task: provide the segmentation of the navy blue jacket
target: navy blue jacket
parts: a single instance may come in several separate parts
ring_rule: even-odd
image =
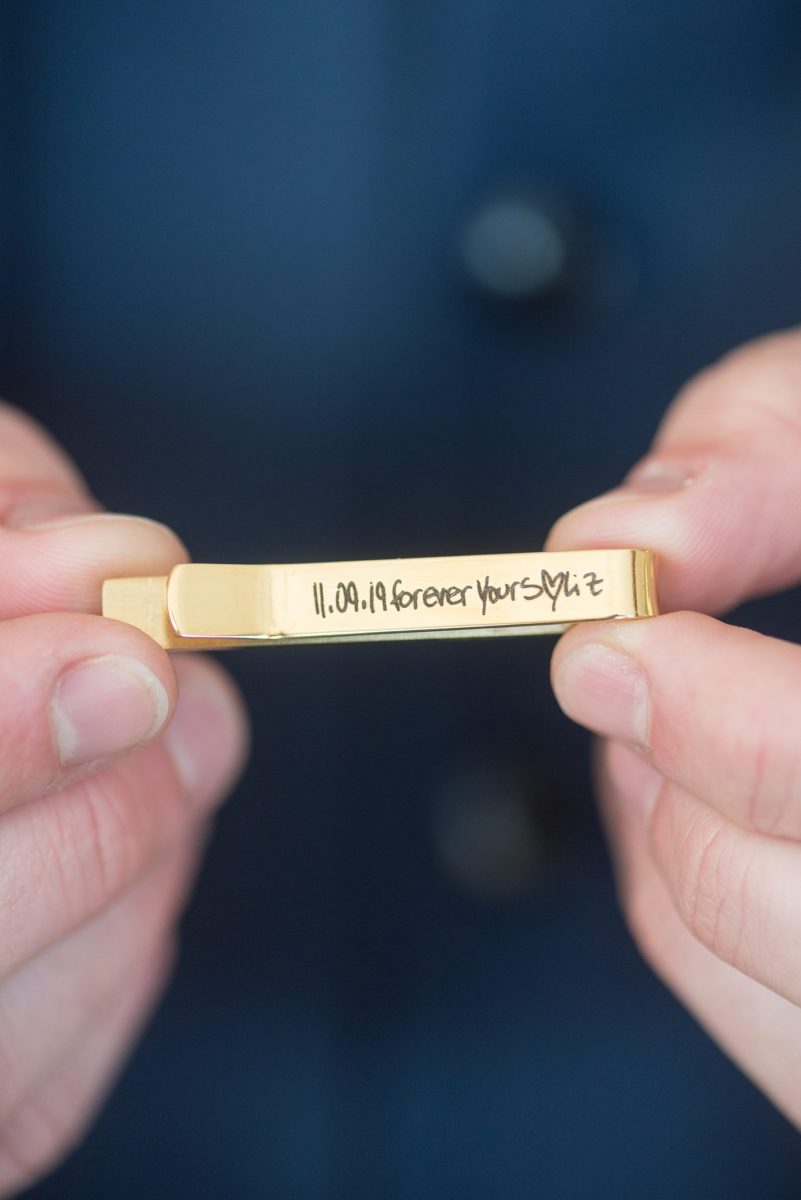
[[[696,369],[744,338],[797,321],[801,307],[799,8],[787,0],[583,0],[242,0],[185,2],[10,0],[5,6],[5,388],[68,445],[104,503],[172,523],[198,560],[280,561],[536,549],[561,511],[616,482],[642,452],[672,391]],[[591,797],[586,737],[559,713],[549,691],[546,639],[247,650],[226,659],[247,692],[257,733],[252,768],[224,813],[185,931],[183,958],[172,990],[88,1144],[34,1196],[87,1200],[268,1197],[272,1200],[560,1200],[599,1196],[681,1200],[797,1195],[797,1138],[642,966],[622,925]],[[742,616],[796,637],[798,616],[775,602]]]

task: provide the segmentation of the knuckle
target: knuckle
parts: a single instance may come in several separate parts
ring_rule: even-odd
[[[713,949],[718,938],[721,897],[721,841],[723,837],[720,826],[712,830],[691,830],[686,839],[683,853],[676,864],[675,893],[678,910],[688,928],[698,940]]]
[[[178,788],[159,747],[149,747],[62,793],[51,796],[40,856],[40,875],[49,877],[68,927],[103,906],[142,872],[160,851],[180,836],[194,815],[184,793]]]
[[[738,729],[733,743],[736,747],[737,775],[742,790],[741,801],[744,818],[751,827],[761,832],[770,833],[781,819],[785,807],[786,797],[781,796],[774,781],[775,771],[771,761],[772,755],[763,732],[750,721],[744,720]]]
[[[681,918],[694,937],[720,958],[735,964],[740,957],[744,938],[744,916],[747,911],[748,859],[743,853],[740,834],[715,814],[698,806],[698,810],[687,817],[683,828],[676,831],[671,882],[674,901]]]
[[[114,893],[124,886],[169,842],[183,829],[191,814],[186,799],[167,772],[138,771],[135,762],[131,761],[123,766],[86,781],[83,790],[83,804],[90,841],[89,864],[105,893]]]
[[[798,837],[801,832],[801,810],[798,799],[801,782],[801,748],[796,731],[801,714],[801,659],[797,666],[789,661],[791,646],[782,646],[779,670],[784,670],[784,678],[779,680],[779,671],[772,669],[778,658],[762,657],[758,676],[743,668],[729,691],[720,690],[724,700],[718,707],[715,721],[707,723],[704,738],[695,753],[704,752],[709,766],[704,787],[717,789],[726,814],[742,829],[766,835]],[[686,751],[682,733],[670,730],[670,722],[661,722],[654,752],[677,771]],[[778,719],[770,719],[770,713],[780,714]],[[773,694],[765,695],[768,683]]]
[[[801,751],[794,733],[786,743],[783,737],[775,739],[767,735],[756,716],[752,721],[744,720],[736,743],[737,780],[741,792],[740,803],[745,823],[757,832],[768,835],[789,834],[796,837],[799,833],[798,792],[801,781]],[[794,731],[797,727],[794,721],[787,723]]]
[[[102,810],[92,787],[86,782],[65,793],[61,793],[42,815],[36,835],[35,848],[36,869],[34,878],[48,888],[52,903],[57,904],[65,928],[71,927],[100,906],[122,883],[124,876],[122,865],[123,857],[131,853],[113,803]]]

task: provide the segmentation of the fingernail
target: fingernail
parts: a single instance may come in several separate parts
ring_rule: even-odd
[[[634,466],[623,479],[620,488],[626,491],[638,491],[648,493],[670,493],[680,490],[688,485],[694,477],[694,473],[688,465],[681,462],[648,457]]]
[[[221,687],[210,680],[191,677],[182,681],[178,704],[164,736],[164,742],[171,756],[177,773],[188,793],[199,796],[216,794],[231,776],[241,759],[244,741],[240,716],[232,700]]]
[[[154,736],[163,725],[169,712],[169,698],[161,681],[139,660],[125,656],[107,655],[82,662],[67,669],[58,679],[51,702],[51,721],[59,760],[63,766],[74,766],[113,756],[140,745]]]
[[[633,657],[600,643],[585,643],[568,653],[560,663],[554,678],[554,689],[561,707],[574,720],[601,735],[623,740],[644,749],[648,742],[649,702],[647,680],[642,669]]]
[[[630,470],[621,482],[609,490],[589,499],[573,509],[571,513],[607,506],[629,505],[636,496],[653,496],[666,495],[680,491],[692,483],[697,478],[697,469],[683,462],[659,459],[649,456],[638,463]],[[553,533],[564,519],[564,515],[552,526],[545,543],[545,550],[553,548]]]

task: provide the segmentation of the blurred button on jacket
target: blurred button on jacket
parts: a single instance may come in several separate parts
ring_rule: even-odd
[[[669,396],[695,370],[744,338],[798,321],[801,271],[801,14],[790,0],[662,0],[640,5],[562,0],[229,0],[227,4],[9,0],[4,6],[4,389],[65,441],[105,504],[172,523],[199,561],[304,561],[535,550],[560,512],[616,482],[643,452]],[[551,641],[536,639],[315,647],[227,656],[252,708],[257,740],[249,773],[224,812],[185,928],[182,960],[170,993],[87,1144],[31,1194],[41,1200],[247,1200],[518,1200],[592,1197],[727,1200],[797,1195],[798,1138],[642,965],[621,922],[591,794],[587,738],[559,713],[547,684]],[[795,605],[778,599],[748,612],[761,629],[798,638]]]

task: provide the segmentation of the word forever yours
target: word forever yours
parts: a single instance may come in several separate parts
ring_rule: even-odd
[[[447,605],[467,606],[468,598],[474,587],[484,617],[494,605],[505,601],[514,602],[518,600],[533,602],[544,597],[550,601],[551,611],[555,612],[560,598],[580,597],[583,592],[595,597],[603,593],[604,580],[591,570],[579,576],[567,570],[552,573],[544,569],[536,576],[524,576],[520,579],[501,583],[493,582],[489,575],[461,587],[403,589],[401,579],[394,582],[391,598],[398,608],[419,607],[421,600],[424,607],[441,607]]]

